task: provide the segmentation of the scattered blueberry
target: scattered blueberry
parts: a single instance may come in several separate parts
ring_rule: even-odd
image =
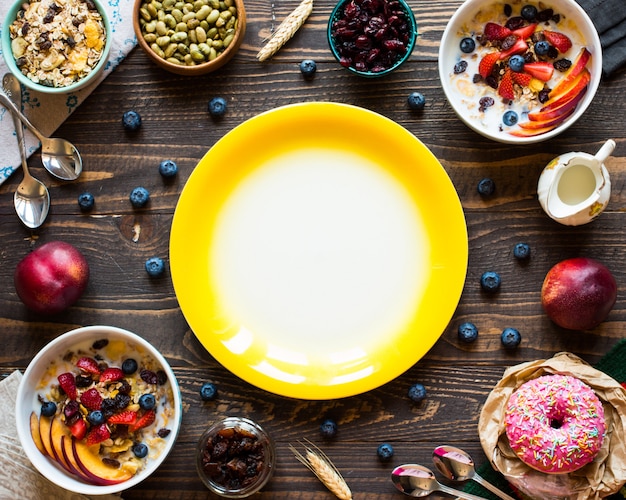
[[[473,323],[469,322],[465,322],[458,326],[458,338],[463,342],[468,343],[472,343],[477,339],[478,335],[478,329]]]
[[[475,41],[471,38],[469,37],[465,37],[461,39],[460,46],[460,50],[464,53],[471,53],[474,51],[476,46]]]
[[[525,260],[529,258],[530,256],[530,247],[528,244],[524,243],[517,243],[514,248],[513,253],[514,257],[519,260]]]
[[[525,61],[524,57],[518,54],[511,56],[508,62],[508,64],[511,70],[515,72],[522,72],[524,68]]]
[[[509,110],[504,113],[503,117],[503,121],[504,125],[509,126],[515,125],[518,121],[518,115],[515,111],[511,110]]]
[[[105,422],[105,418],[103,412],[99,410],[95,410],[88,413],[87,418],[90,424],[95,426],[103,424]]]
[[[94,206],[95,200],[93,195],[89,192],[84,192],[78,196],[78,204],[81,211],[86,212],[92,210]]]
[[[220,117],[224,115],[226,111],[227,107],[227,103],[225,99],[221,97],[213,97],[209,102],[208,107],[208,111],[211,116],[216,117]]]
[[[139,398],[138,403],[141,409],[146,410],[150,410],[154,408],[156,404],[156,400],[153,394],[144,394]]]
[[[304,59],[300,64],[300,70],[303,76],[308,79],[313,77],[316,72],[317,66],[315,61],[310,59]]]
[[[384,462],[388,461],[393,457],[394,451],[392,445],[391,445],[387,443],[383,443],[378,446],[377,450],[377,454],[380,460]]]
[[[493,180],[489,178],[484,178],[479,181],[477,188],[478,192],[481,196],[492,196],[495,191],[495,184]]]
[[[144,458],[147,456],[148,452],[148,446],[143,443],[136,443],[132,448],[133,454],[138,458]]]
[[[521,10],[521,15],[524,19],[528,21],[532,21],[536,18],[537,14],[537,8],[533,5],[525,5]]]
[[[548,41],[543,40],[537,42],[534,47],[536,55],[541,56],[547,55],[550,49],[550,45]]]
[[[491,271],[486,271],[481,277],[480,281],[481,287],[485,292],[492,293],[496,292],[500,288],[501,282],[500,276],[497,272]]]
[[[123,127],[127,130],[132,131],[136,131],[141,127],[142,121],[141,116],[135,111],[129,110],[131,111],[127,111],[123,114],[122,121]]]
[[[128,375],[132,374],[136,372],[138,368],[138,364],[136,360],[132,358],[128,358],[123,361],[121,368],[124,374]]]
[[[419,383],[414,383],[409,389],[408,393],[408,397],[414,402],[418,403],[422,401],[427,395],[425,387]]]
[[[54,415],[55,414],[57,409],[57,405],[53,402],[49,401],[46,401],[42,403],[41,408],[41,415],[46,417],[50,417]]]
[[[217,389],[214,384],[210,382],[206,382],[201,386],[200,391],[200,396],[203,401],[210,401],[216,398],[217,394]]]
[[[149,194],[148,190],[143,187],[135,187],[131,192],[129,198],[132,205],[137,208],[140,208],[146,205],[149,199]]]
[[[415,110],[423,110],[425,106],[426,101],[424,95],[419,92],[412,92],[408,97],[408,105],[410,109]]]
[[[504,329],[501,335],[501,341],[504,347],[508,349],[512,349],[517,347],[521,341],[521,334],[517,329],[508,327]]]
[[[159,169],[159,174],[164,178],[170,178],[175,177],[178,171],[178,167],[175,161],[169,160],[164,160],[160,162]]]
[[[165,266],[163,260],[159,257],[151,257],[146,260],[145,265],[145,269],[149,276],[153,277],[157,277],[162,275],[165,270]]]
[[[323,437],[328,438],[333,438],[337,434],[338,428],[337,424],[334,420],[330,419],[325,419],[320,426],[320,432]]]

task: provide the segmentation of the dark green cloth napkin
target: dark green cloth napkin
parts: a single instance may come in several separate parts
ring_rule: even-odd
[[[626,382],[626,339],[623,339],[606,354],[594,367],[604,372],[619,382]],[[477,469],[478,474],[486,480],[512,496],[516,496],[507,482],[501,474],[493,469],[490,463],[487,462]],[[469,480],[462,490],[491,500],[499,500],[499,498],[478,484]],[[617,494],[607,498],[611,500],[624,500],[623,496]],[[624,2],[624,7],[626,10],[626,0],[619,0]]]
[[[580,6],[584,9],[591,19],[595,26],[600,38],[603,54],[603,75],[608,78],[612,76],[620,69],[626,66],[626,0],[577,0]]]

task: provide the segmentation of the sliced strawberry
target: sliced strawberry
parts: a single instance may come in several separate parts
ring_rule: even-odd
[[[514,99],[515,95],[513,84],[513,79],[510,70],[507,70],[504,74],[500,82],[498,89],[498,94],[505,99],[512,100]]]
[[[74,400],[77,398],[77,391],[74,374],[67,372],[59,375],[57,379],[61,388],[65,393],[69,399]]]
[[[512,72],[512,77],[514,82],[519,85],[523,87],[527,87],[530,83],[533,78],[530,74],[518,72]]]
[[[80,418],[69,427],[70,432],[75,438],[80,440],[84,438],[86,434],[87,430],[87,425],[85,421],[81,418]]]
[[[512,47],[506,50],[501,52],[499,57],[501,60],[506,59],[516,54],[522,54],[528,50],[528,45],[525,40],[519,38]]]
[[[110,431],[105,423],[92,427],[87,435],[86,442],[86,446],[91,446],[102,442],[110,438]]]
[[[127,410],[120,413],[113,415],[106,420],[110,424],[119,424],[130,425],[134,424],[137,420],[137,412],[131,410]]]
[[[563,33],[544,30],[544,34],[548,42],[552,45],[561,53],[567,52],[572,46],[572,43],[569,37]]]
[[[485,26],[483,34],[490,41],[495,41],[502,40],[508,36],[512,34],[510,29],[493,22],[488,22]]]
[[[554,71],[554,67],[552,63],[540,61],[536,62],[528,63],[524,65],[524,71],[528,73],[534,77],[544,82],[549,81]]]
[[[95,374],[99,374],[100,370],[97,363],[95,359],[88,357],[82,357],[77,361],[76,366],[85,372]]]
[[[80,401],[82,405],[86,408],[90,410],[100,410],[102,405],[102,398],[97,389],[91,388],[84,392],[80,397]]]
[[[114,367],[110,367],[105,369],[102,373],[100,377],[99,381],[103,383],[110,383],[118,381],[124,378],[124,372],[119,368]]]
[[[481,60],[479,64],[478,72],[483,78],[487,78],[491,74],[496,63],[500,58],[500,52],[493,52],[485,55]]]
[[[527,26],[522,27],[512,31],[512,33],[520,38],[520,39],[525,40],[531,37],[535,30],[538,24],[534,23]]]
[[[155,420],[156,414],[154,410],[147,410],[142,416],[138,418],[136,422],[129,427],[129,432],[134,432],[140,429],[148,426],[152,424]]]

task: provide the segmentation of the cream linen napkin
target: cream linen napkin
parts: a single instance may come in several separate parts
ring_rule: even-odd
[[[112,46],[106,66],[98,80],[88,87],[71,94],[49,95],[23,88],[22,102],[22,110],[44,135],[51,135],[63,122],[84,100],[108,74],[114,70],[136,44],[132,23],[132,12],[133,0],[100,0],[108,15],[112,31]],[[6,180],[21,164],[12,117],[4,107],[0,106],[0,184]],[[29,156],[40,147],[39,141],[26,129],[26,143]],[[10,48],[0,47],[0,79],[8,70],[4,58],[4,51],[10,51]],[[4,20],[11,2],[7,0],[0,0],[0,25]]]
[[[59,500],[86,500],[90,497],[70,492],[57,486],[41,475],[32,465],[25,453],[18,438],[15,420],[15,402],[19,384],[22,378],[21,372],[16,371],[0,382],[0,499]],[[108,495],[94,497],[100,500],[120,500],[120,496]]]

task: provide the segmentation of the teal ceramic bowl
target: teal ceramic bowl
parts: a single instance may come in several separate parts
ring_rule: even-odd
[[[1,41],[2,55],[11,73],[26,87],[33,90],[48,94],[66,94],[74,92],[87,86],[94,82],[102,72],[106,65],[112,42],[112,31],[108,17],[101,0],[91,0],[96,7],[102,18],[106,37],[105,42],[100,59],[90,72],[80,79],[68,85],[62,86],[50,86],[35,82],[22,73],[16,62],[13,52],[9,28],[16,19],[25,2],[24,0],[14,0],[8,11],[6,16],[2,23]]]
[[[406,0],[340,0],[334,8],[330,16],[327,29],[327,37],[330,49],[337,61],[351,72],[362,77],[371,78],[386,76],[400,67],[410,56],[415,46],[418,34],[417,24],[413,13]],[[366,22],[359,20],[364,18],[368,20]]]

